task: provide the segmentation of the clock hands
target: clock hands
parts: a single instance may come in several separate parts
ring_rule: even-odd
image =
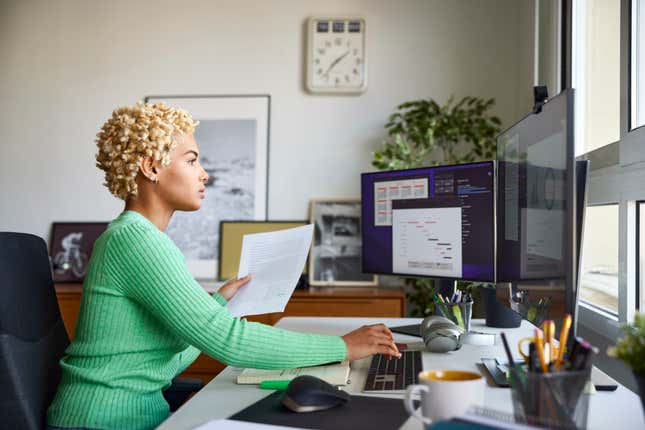
[[[336,65],[344,58],[348,55],[349,55],[350,51],[349,50],[347,51],[339,57],[334,60],[323,74],[328,76],[328,74],[335,65]]]

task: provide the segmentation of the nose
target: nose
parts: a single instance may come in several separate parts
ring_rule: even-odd
[[[206,183],[207,182],[209,178],[209,174],[202,168],[203,175],[202,176],[202,182]]]

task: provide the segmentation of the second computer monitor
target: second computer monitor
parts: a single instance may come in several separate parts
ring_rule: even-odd
[[[409,276],[419,276],[489,282],[494,282],[494,161],[362,174],[361,194],[362,206],[362,262],[363,272]]]

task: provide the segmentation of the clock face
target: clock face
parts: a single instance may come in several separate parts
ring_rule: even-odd
[[[307,87],[312,92],[337,92],[342,93],[363,92],[366,87],[365,23],[363,19],[335,19],[311,18],[309,25],[309,39],[307,69]]]

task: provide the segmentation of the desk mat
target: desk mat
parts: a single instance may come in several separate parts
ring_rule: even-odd
[[[404,408],[402,399],[360,396],[351,396],[351,400],[347,404],[326,410],[307,413],[295,413],[285,408],[281,403],[283,391],[276,391],[241,411],[231,416],[230,419],[242,421],[311,429],[356,430],[398,429],[409,417]]]

